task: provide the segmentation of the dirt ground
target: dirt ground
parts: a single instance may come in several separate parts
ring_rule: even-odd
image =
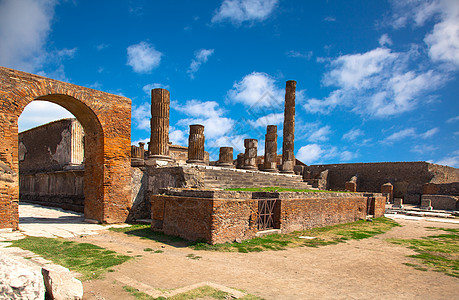
[[[76,239],[81,242],[89,242],[125,254],[138,257],[114,268],[115,272],[106,273],[105,279],[84,282],[85,299],[135,299],[122,289],[122,285],[129,285],[140,289],[149,288],[173,289],[207,281],[248,292],[266,299],[459,299],[459,279],[438,272],[417,270],[402,263],[418,263],[415,259],[406,257],[415,252],[405,247],[386,242],[386,238],[416,238],[435,234],[425,227],[459,228],[459,224],[431,222],[424,220],[396,219],[403,227],[397,227],[386,233],[369,239],[349,241],[345,243],[317,248],[294,248],[282,251],[268,251],[257,253],[229,253],[202,251],[176,247],[119,233],[105,231],[100,234]],[[161,253],[145,252],[145,248],[165,251]],[[187,257],[190,253],[203,257],[195,260]]]

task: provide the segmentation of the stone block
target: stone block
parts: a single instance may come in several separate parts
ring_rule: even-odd
[[[421,209],[431,210],[434,208],[431,205],[431,200],[429,199],[421,199]]]
[[[403,208],[403,199],[401,198],[394,198],[394,203],[392,207],[395,208]]]
[[[47,265],[42,268],[42,273],[45,286],[48,293],[52,299],[57,300],[78,300],[83,298],[83,286],[80,280],[74,278],[68,269],[64,267],[57,265]]]

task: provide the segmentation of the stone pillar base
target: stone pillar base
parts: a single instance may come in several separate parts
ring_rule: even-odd
[[[145,165],[152,166],[165,166],[173,164],[175,162],[172,158],[168,156],[152,155],[146,160],[145,161]]]
[[[131,166],[134,167],[140,167],[145,165],[145,163],[144,159],[135,158],[131,158]]]
[[[258,170],[258,168],[253,166],[242,166],[241,169],[252,170]]]
[[[202,160],[186,160],[186,163],[193,164],[206,165],[206,162]]]
[[[233,164],[221,163],[217,163],[216,167],[217,166],[219,167],[230,168],[235,168],[237,167]]]
[[[276,173],[279,171],[276,169],[262,169],[261,171],[265,172]]]

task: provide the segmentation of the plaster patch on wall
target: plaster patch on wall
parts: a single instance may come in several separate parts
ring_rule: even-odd
[[[25,158],[27,152],[27,148],[26,147],[23,143],[22,140],[19,144],[18,149],[19,154],[18,152],[18,154],[19,158],[18,156],[19,161],[23,161]]]
[[[57,162],[61,165],[67,164],[70,160],[71,142],[71,132],[67,129],[66,129],[62,131],[61,136],[61,141],[57,144],[55,153],[53,154],[50,147],[48,147],[48,151],[50,154],[51,158]]]

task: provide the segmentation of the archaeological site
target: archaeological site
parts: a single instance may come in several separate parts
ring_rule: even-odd
[[[249,138],[244,141],[245,153],[235,153],[232,147],[221,145],[218,161],[211,161],[205,147],[206,128],[200,124],[189,124],[188,145],[174,145],[169,142],[170,94],[168,90],[159,88],[151,90],[151,131],[149,144],[131,145],[131,101],[127,98],[6,68],[0,66],[0,129],[2,133],[0,147],[0,228],[19,229],[18,203],[23,201],[83,212],[87,221],[103,223],[132,223],[149,220],[152,230],[194,241],[202,240],[212,244],[245,240],[266,232],[288,233],[293,231],[383,216],[386,203],[404,203],[442,210],[459,210],[459,169],[425,162],[400,162],[306,165],[295,158],[295,81],[286,81],[282,149],[282,154],[278,154],[278,129],[276,125],[267,125],[264,156],[257,156],[258,139]],[[18,133],[18,119],[26,105],[35,100],[49,101],[64,107],[74,115],[76,119],[63,119]],[[281,192],[235,191],[231,188],[273,187],[309,190],[305,192]]]

